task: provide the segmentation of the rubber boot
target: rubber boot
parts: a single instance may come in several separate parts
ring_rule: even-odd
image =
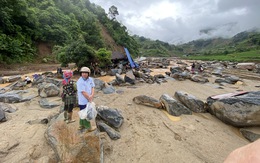
[[[90,127],[90,122],[85,119],[80,119],[79,121],[79,125],[80,125],[78,129],[80,130],[84,129],[84,128],[88,130]]]
[[[78,129],[79,130],[83,130],[84,128],[85,127],[80,125]]]
[[[90,127],[89,132],[96,130],[97,126],[96,128],[96,124],[95,119],[92,119],[90,122]]]
[[[64,111],[64,121],[67,121],[68,119],[68,112],[66,111]]]
[[[75,120],[72,120],[72,112],[70,113],[68,113],[68,120],[66,122],[68,123],[66,124],[71,123],[75,122]]]

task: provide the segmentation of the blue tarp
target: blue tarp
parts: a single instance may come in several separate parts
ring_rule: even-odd
[[[138,64],[134,62],[127,48],[124,47],[124,49],[126,53],[128,60],[130,64],[131,68],[137,68],[140,66]]]

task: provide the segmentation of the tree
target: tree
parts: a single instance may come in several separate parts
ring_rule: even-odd
[[[85,66],[90,67],[91,65],[91,63],[95,63],[97,59],[95,52],[95,50],[90,46],[85,43],[86,42],[82,40],[78,40],[70,45],[66,51],[67,57],[71,59],[70,61],[71,63],[75,62],[78,68]]]
[[[97,53],[98,60],[100,68],[105,68],[112,63],[111,60],[111,56],[112,52],[110,51],[108,51],[104,48],[100,48]]]
[[[116,15],[119,15],[119,13],[117,9],[117,6],[116,8],[113,4],[109,9],[109,14],[112,20],[115,20],[116,19]]]
[[[30,20],[35,20],[31,11],[28,7],[26,0],[12,0],[8,1],[0,1],[0,54],[3,55],[0,60],[4,63],[10,63],[21,62],[27,60],[27,61],[31,60],[33,56],[34,50],[31,45],[32,43],[31,37],[34,33],[35,27],[34,23]]]
[[[65,64],[74,62],[80,67],[81,65],[90,66],[88,64],[102,60],[106,63],[109,59],[109,57],[105,57],[101,59],[96,54],[98,49],[106,47],[108,51],[113,49],[106,41],[102,31],[107,30],[118,45],[127,47],[130,52],[135,52],[137,50],[136,44],[128,33],[127,28],[114,19],[119,15],[117,7],[113,6],[110,7],[109,12],[112,19],[109,18],[104,9],[88,0],[0,0],[0,63],[14,63],[27,61],[31,61],[37,57],[36,50],[36,46],[38,42],[47,42],[54,49],[50,49],[56,54],[59,61]],[[101,55],[105,51],[99,51]]]

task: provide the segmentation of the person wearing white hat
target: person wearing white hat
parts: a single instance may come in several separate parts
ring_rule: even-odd
[[[93,80],[90,76],[91,71],[90,70],[88,67],[82,67],[80,70],[80,77],[77,82],[77,89],[78,99],[78,103],[80,110],[82,110],[87,107],[88,102],[92,102],[94,97],[94,90],[95,84]],[[80,119],[79,124],[79,130],[81,130],[85,128],[88,131],[92,131],[94,130],[91,125],[90,122],[85,119]]]

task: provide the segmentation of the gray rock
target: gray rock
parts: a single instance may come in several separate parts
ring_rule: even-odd
[[[248,128],[241,128],[240,131],[243,136],[247,139],[252,142],[255,141],[260,138],[260,127],[250,127]]]
[[[116,80],[119,85],[123,83],[125,83],[123,76],[122,78],[117,72],[116,74]]]
[[[122,69],[111,69],[111,75],[114,76],[117,74],[122,74]]]
[[[110,85],[106,85],[102,90],[104,94],[111,94],[116,92],[114,91],[116,91],[114,87]]]
[[[4,80],[1,76],[0,78],[0,84],[3,84],[4,82]]]
[[[233,84],[237,83],[237,82],[242,80],[238,77],[233,75],[231,76],[229,76],[225,77],[225,80],[229,82],[227,83]]]
[[[103,89],[105,85],[105,82],[99,79],[95,78],[94,79],[95,87],[95,91],[99,91]]]
[[[186,114],[191,115],[192,113],[192,111],[182,104],[167,94],[163,94],[160,98],[160,102],[163,103],[164,107],[168,113],[174,116],[179,116],[183,114]]]
[[[195,82],[204,83],[208,82],[210,81],[206,78],[202,76],[198,75],[193,75],[191,78],[191,80]]]
[[[8,77],[8,81],[10,82],[14,82],[17,81],[21,79],[21,75],[14,75],[16,76],[12,76]]]
[[[23,99],[21,95],[18,94],[14,94],[7,93],[3,94],[0,94],[0,102],[10,103],[14,103],[23,102]]]
[[[43,108],[53,108],[59,106],[59,104],[57,103],[53,103],[49,102],[46,98],[41,98],[39,102],[39,105]]]
[[[46,83],[48,84],[42,84],[38,89],[38,94],[42,97],[49,97],[58,96],[60,92],[59,86],[58,88],[55,84],[51,83]]]
[[[169,68],[171,69],[170,70],[172,74],[177,73],[181,73],[183,71],[181,67],[177,66],[173,66]]]
[[[133,101],[137,104],[141,104],[147,106],[149,106],[157,108],[162,108],[162,105],[160,101],[151,97],[144,95],[140,95],[135,97],[134,96]]]
[[[115,128],[118,128],[123,124],[124,120],[124,119],[120,112],[116,109],[109,108],[106,106],[98,106],[96,109],[98,113],[98,117],[99,116],[110,125]]]
[[[187,107],[191,110],[197,113],[201,113],[206,112],[206,107],[203,106],[205,105],[204,102],[201,100],[200,100],[194,96],[189,94],[186,92],[180,91],[176,91],[174,96],[175,96],[177,100],[178,100]]]
[[[112,128],[106,124],[102,122],[97,122],[97,125],[101,132],[104,132],[105,131],[112,140],[116,140],[121,138],[121,137],[120,133],[116,131]]]
[[[124,81],[130,83],[131,84],[135,84],[135,77],[132,71],[131,70],[127,72],[124,78]]]
[[[6,119],[4,110],[0,107],[0,122],[4,122],[8,120]]]
[[[219,68],[213,70],[212,74],[218,76],[222,76],[222,73],[223,69],[219,67]]]
[[[252,70],[255,68],[255,63],[239,63],[235,66],[239,69],[243,69]]]
[[[0,103],[0,108],[3,109],[4,112],[12,113],[16,111],[17,111],[17,109],[12,107],[10,104],[2,103]]]
[[[223,96],[223,98],[217,99],[213,99],[212,97],[208,97],[207,100],[208,109],[210,113],[214,115],[222,121],[228,124],[239,127],[256,126],[260,126],[260,91],[256,91],[258,92],[249,92],[245,94],[239,95],[234,96],[230,97],[231,95],[227,96]]]

